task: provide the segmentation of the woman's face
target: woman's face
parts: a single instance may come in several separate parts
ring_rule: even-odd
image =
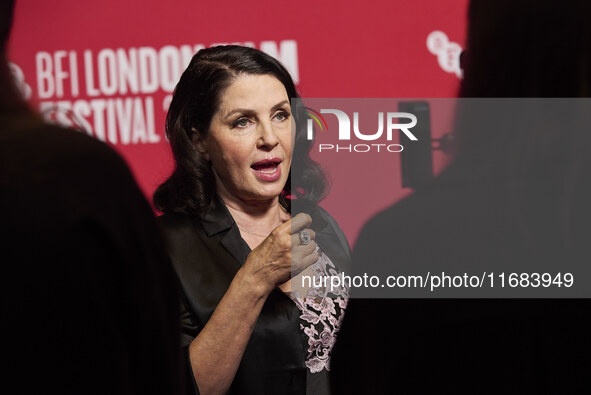
[[[278,198],[283,189],[290,171],[292,143],[291,109],[287,93],[282,83],[272,75],[262,75],[242,74],[222,94],[219,110],[213,116],[208,134],[203,138],[198,137],[194,142],[197,148],[212,164],[216,180],[216,189],[222,198],[237,199],[246,202],[255,202]]]

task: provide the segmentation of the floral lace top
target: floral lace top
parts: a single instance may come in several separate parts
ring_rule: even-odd
[[[342,323],[349,296],[349,290],[342,285],[331,287],[330,276],[337,276],[339,272],[328,256],[316,247],[316,251],[319,255],[318,261],[311,266],[313,274],[313,280],[305,298],[300,298],[298,291],[292,292],[291,297],[301,312],[300,317],[300,327],[308,338],[308,348],[305,363],[310,373],[317,373],[323,370],[330,371],[330,353],[336,341],[336,336]]]

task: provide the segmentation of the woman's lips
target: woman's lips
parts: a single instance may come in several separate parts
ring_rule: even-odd
[[[251,165],[251,168],[255,174],[260,180],[268,182],[272,182],[278,180],[281,175],[281,160],[277,158],[268,159],[257,162]]]

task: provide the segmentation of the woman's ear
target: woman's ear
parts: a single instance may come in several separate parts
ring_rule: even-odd
[[[204,136],[201,135],[197,129],[193,128],[192,129],[192,143],[196,150],[208,161],[210,160],[206,142]]]

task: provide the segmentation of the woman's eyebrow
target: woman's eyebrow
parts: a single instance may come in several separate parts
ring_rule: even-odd
[[[271,112],[273,112],[277,110],[278,109],[283,108],[286,104],[289,105],[289,101],[287,100],[281,101],[283,102],[278,103],[271,108]]]
[[[253,109],[240,108],[236,108],[228,113],[228,114],[224,116],[224,119],[227,119],[234,115],[234,114],[239,113],[247,116],[256,115],[256,111],[252,110]],[[270,112],[274,112],[278,109],[282,108],[286,105],[290,105],[288,100],[284,100],[276,104],[271,108]]]
[[[239,114],[250,116],[256,114],[256,112],[255,111],[251,109],[238,108],[229,112],[224,118],[224,119],[228,119],[229,118],[233,115],[237,113],[241,113]]]

